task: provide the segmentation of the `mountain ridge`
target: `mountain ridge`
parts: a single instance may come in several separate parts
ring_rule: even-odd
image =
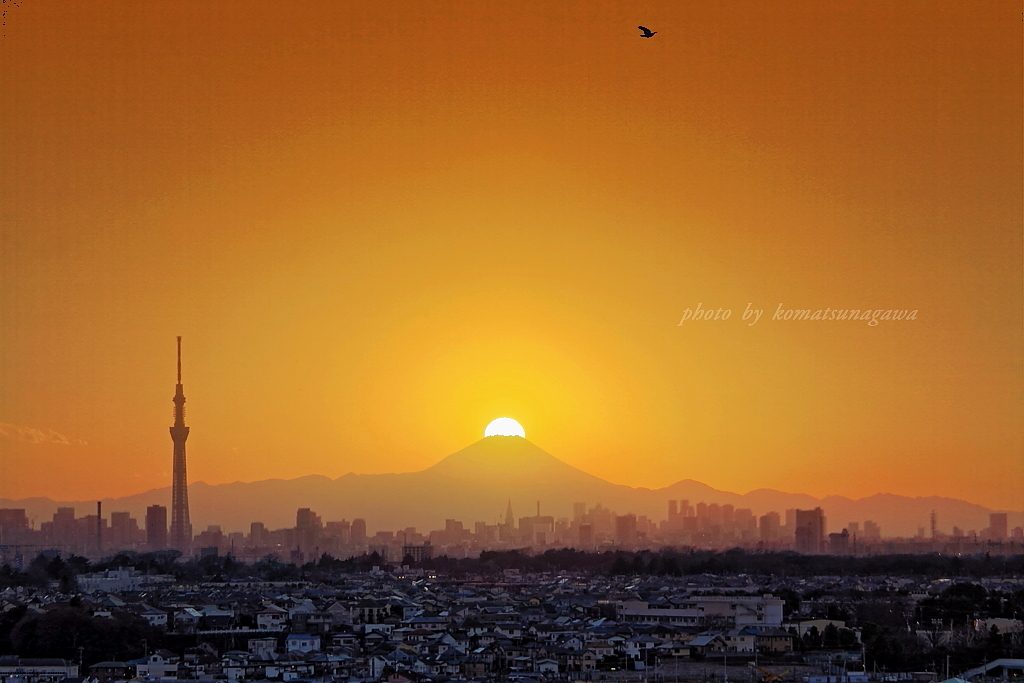
[[[932,509],[937,511],[940,529],[948,533],[955,524],[965,530],[986,528],[991,510],[979,504],[941,496],[911,497],[882,492],[856,499],[835,495],[821,497],[761,488],[742,494],[717,489],[694,479],[684,479],[658,489],[615,484],[567,464],[522,437],[490,437],[479,440],[420,471],[377,474],[347,473],[334,479],[317,473],[291,479],[274,478],[249,482],[238,481],[220,484],[196,482],[189,485],[190,509],[195,533],[217,523],[226,531],[247,531],[251,522],[260,520],[270,528],[294,526],[296,508],[309,507],[327,521],[365,517],[371,533],[379,529],[392,530],[414,526],[422,531],[444,527],[444,519],[455,518],[470,526],[477,520],[492,524],[500,520],[510,499],[518,516],[533,515],[539,502],[543,514],[571,518],[573,502],[600,503],[620,514],[630,512],[659,521],[667,516],[667,500],[687,499],[693,505],[699,502],[726,504],[752,509],[755,515],[795,508],[823,507],[829,531],[837,531],[852,521],[871,519],[881,525],[884,536],[911,535],[928,524]],[[0,499],[0,507],[23,507],[36,525],[50,519],[57,507],[76,507],[76,515],[91,514],[97,501],[56,501],[41,496],[18,500]],[[144,525],[145,509],[152,504],[170,505],[170,486],[122,497],[102,499],[104,511],[127,510]],[[1021,513],[1010,512],[1010,527],[1021,524]]]

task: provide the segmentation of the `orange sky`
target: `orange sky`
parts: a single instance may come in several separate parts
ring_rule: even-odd
[[[509,2],[68,2],[25,0],[5,7],[0,72],[0,497],[100,498],[170,485],[174,335],[183,334],[190,480],[211,482],[421,469],[478,438],[489,419],[505,414],[521,420],[531,441],[571,464],[618,483],[656,487],[689,477],[738,493],[762,486],[819,495],[940,494],[1011,509],[1022,509],[1022,46],[1019,2]],[[896,322],[770,321],[779,302],[787,308],[918,309],[917,320]],[[677,324],[685,308],[732,308],[731,320]],[[767,313],[754,327],[739,320],[747,302]],[[652,40],[638,38],[637,23],[659,32]]]

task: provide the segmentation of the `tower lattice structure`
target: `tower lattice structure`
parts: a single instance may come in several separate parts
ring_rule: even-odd
[[[191,554],[192,538],[192,527],[190,522],[186,470],[186,442],[190,430],[184,423],[185,413],[183,388],[181,374],[181,337],[177,336],[177,381],[174,399],[174,424],[170,428],[170,434],[174,445],[173,454],[173,469],[171,519],[169,534],[169,545],[187,555]]]

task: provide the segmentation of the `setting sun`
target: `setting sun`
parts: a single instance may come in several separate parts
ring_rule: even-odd
[[[506,417],[500,417],[489,423],[485,429],[484,437],[497,436],[517,436],[525,438],[525,432],[522,426],[516,420]]]

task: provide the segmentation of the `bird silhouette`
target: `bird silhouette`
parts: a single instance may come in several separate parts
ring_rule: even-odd
[[[643,32],[640,37],[649,38],[654,36],[658,32],[653,32],[648,28],[644,26],[637,26]]]

